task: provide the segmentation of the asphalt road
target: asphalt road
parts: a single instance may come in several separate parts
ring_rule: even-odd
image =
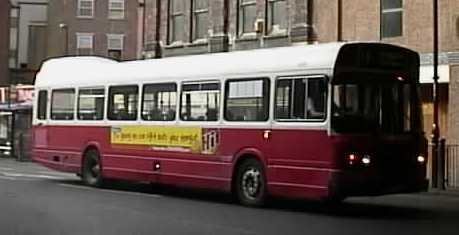
[[[459,234],[459,194],[438,194],[430,193],[376,197],[354,198],[347,199],[343,204],[333,207],[314,201],[288,201],[276,200],[265,208],[249,208],[241,206],[232,201],[230,196],[225,194],[193,191],[181,189],[154,188],[146,184],[114,183],[109,188],[103,189],[90,188],[82,185],[77,177],[67,174],[51,171],[31,163],[21,163],[10,160],[0,159],[0,234],[186,234],[264,234],[321,234],[455,234]]]

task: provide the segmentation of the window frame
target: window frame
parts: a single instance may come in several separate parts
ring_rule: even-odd
[[[77,18],[85,18],[89,19],[94,18],[95,8],[95,0],[78,0],[77,5]],[[81,15],[81,10],[83,9],[90,9],[91,11],[91,15]],[[82,2],[91,2],[91,7],[82,7]]]
[[[118,84],[116,85],[108,85],[107,88],[107,94],[108,98],[106,102],[107,102],[105,116],[107,120],[112,121],[119,121],[123,122],[130,121],[135,121],[139,120],[139,97],[141,96],[140,92],[140,88],[138,84],[126,84],[120,85],[122,84]],[[125,118],[121,119],[113,118],[113,112],[112,114],[114,103],[114,99],[112,91],[113,88],[127,88],[127,87],[131,88],[135,87],[137,96],[135,107],[136,109],[135,116],[134,118],[126,119]]]
[[[142,90],[140,106],[140,120],[147,122],[173,122],[177,121],[179,115],[179,108],[180,108],[178,103],[179,99],[178,95],[180,94],[178,88],[179,90],[179,85],[175,82],[166,82],[162,83],[147,83],[142,85]],[[144,117],[144,109],[145,95],[145,91],[146,87],[151,86],[160,85],[172,85],[172,83],[175,87],[176,98],[175,107],[175,112],[174,119],[168,120],[149,120],[145,118]]]
[[[329,80],[328,76],[319,74],[315,75],[300,75],[284,76],[280,76],[276,77],[274,85],[274,90],[273,113],[273,120],[278,123],[323,123],[328,119],[329,113],[328,109],[329,109]],[[323,79],[325,83],[326,87],[325,91],[326,91],[325,95],[324,106],[324,117],[321,119],[281,119],[277,118],[277,105],[278,85],[279,81],[286,80],[294,80],[297,79],[308,79],[308,85],[309,83],[309,79]],[[305,94],[307,98],[308,92],[306,89]]]
[[[181,122],[194,123],[200,122],[211,123],[215,123],[219,122],[222,118],[221,110],[222,102],[222,82],[219,80],[206,80],[202,81],[186,81],[181,83],[180,86],[180,90],[179,94],[180,96],[178,100],[179,100],[178,109],[178,118]],[[186,120],[183,118],[182,111],[183,95],[184,91],[183,86],[186,85],[193,85],[193,84],[197,85],[208,84],[217,84],[218,86],[218,94],[219,100],[217,110],[218,111],[217,116],[217,120],[207,121],[209,120]]]
[[[380,0],[380,38],[383,39],[389,38],[402,37],[403,35],[403,28],[404,30],[403,23],[403,0],[399,0],[400,2],[400,8],[384,8],[383,3],[386,0]],[[400,23],[401,24],[396,27],[400,27],[400,34],[398,35],[389,35],[387,34],[389,33],[384,31],[385,26],[384,17],[386,14],[390,14],[391,13],[399,13],[400,15]]]
[[[265,0],[266,13],[265,14],[265,35],[283,35],[287,33],[289,21],[288,20],[289,15],[288,8],[288,1],[286,0]],[[277,24],[273,24],[274,22],[274,17],[275,15],[271,13],[276,10],[276,5],[282,1],[285,5],[285,11],[287,15],[282,19],[285,19],[286,27],[284,28],[280,28],[279,26],[279,31],[273,31],[274,27],[274,25],[278,25]]]
[[[106,116],[106,100],[107,102],[106,96],[107,98],[106,88],[104,87],[83,87],[78,89],[78,93],[76,99],[76,120],[81,121],[86,121],[84,122],[91,121],[101,121],[105,120]],[[80,118],[80,95],[82,90],[102,90],[103,92],[103,99],[102,118],[100,119],[84,119]]]
[[[177,26],[174,23],[174,19],[177,17],[182,17],[183,19],[183,23],[185,24],[185,22],[186,14],[185,16],[186,8],[185,6],[184,9],[180,9],[180,11],[174,11],[173,5],[174,1],[178,1],[176,0],[168,0],[168,11],[167,32],[167,43],[169,44],[178,43],[182,43],[186,41],[186,36],[184,32],[180,40],[177,40],[177,35],[175,35],[174,30]],[[185,27],[185,25],[182,25],[182,27]]]
[[[76,117],[75,107],[76,103],[76,94],[77,92],[75,88],[57,88],[51,90],[50,110],[50,112],[49,116],[52,121],[74,121]],[[73,97],[72,114],[72,118],[66,119],[57,119],[53,117],[53,105],[54,93],[57,91],[73,91]]]
[[[126,0],[109,0],[108,3],[108,19],[115,20],[121,20],[125,19],[126,15]],[[112,3],[121,3],[122,7],[117,8],[112,6]],[[113,12],[122,12],[121,16],[117,16],[113,15]]]
[[[238,78],[233,78],[225,80],[225,85],[223,101],[223,119],[225,122],[229,122],[233,123],[233,122],[256,123],[264,123],[269,121],[270,119],[271,97],[271,86],[272,82],[270,77],[266,76],[262,76],[258,77]],[[248,81],[262,81],[263,88],[262,93],[263,91],[263,102],[266,102],[266,112],[266,119],[264,120],[229,120],[227,117],[227,106],[228,97],[230,92],[230,88],[229,84],[232,82],[245,82]]]
[[[195,3],[199,0],[191,0],[193,1],[192,6],[192,25],[193,23],[192,32],[192,36],[191,34],[192,41],[202,40],[203,39],[207,39],[209,35],[207,31],[203,37],[198,37],[198,33],[197,35],[199,25],[198,24],[197,17],[200,15],[205,14],[207,15],[207,19],[205,24],[205,28],[203,28],[209,30],[209,15],[210,11],[209,10],[210,6],[209,5],[209,1],[207,0],[207,8],[203,8],[199,9],[196,8],[197,4]]]
[[[76,48],[77,50],[82,49],[89,49],[93,50],[94,46],[94,33],[76,33],[77,42],[76,43]],[[87,39],[90,39],[90,43],[91,42],[89,47],[82,47],[80,40],[80,39],[84,38],[87,37]]]
[[[248,7],[249,6],[255,6],[255,21],[256,19],[256,11],[257,1],[255,0],[251,0],[247,2],[244,2],[244,0],[237,0],[237,17],[236,32],[239,38],[240,36],[247,35],[256,34],[255,28],[254,26],[255,22],[256,21],[252,22],[252,30],[245,32],[244,29],[245,22],[244,15],[244,8]]]

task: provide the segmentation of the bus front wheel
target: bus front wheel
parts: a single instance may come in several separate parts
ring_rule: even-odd
[[[86,152],[84,156],[84,159],[82,173],[82,178],[85,184],[89,186],[97,187],[101,187],[103,182],[101,171],[100,157],[98,151],[91,149]]]
[[[249,206],[260,206],[264,204],[267,195],[266,190],[266,178],[262,164],[258,160],[254,159],[248,159],[240,164],[237,171],[236,180],[235,184],[236,190],[235,192],[238,199],[241,204]]]

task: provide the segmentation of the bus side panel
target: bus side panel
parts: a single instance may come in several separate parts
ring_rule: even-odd
[[[281,196],[308,198],[319,198],[328,196],[328,186],[331,175],[331,172],[337,171],[336,159],[330,138],[325,130],[277,129],[272,130],[272,137],[270,141],[271,149],[269,153],[268,170],[268,185],[271,194]]]

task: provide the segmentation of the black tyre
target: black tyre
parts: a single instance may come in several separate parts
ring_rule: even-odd
[[[260,206],[264,204],[266,199],[266,178],[263,166],[258,160],[254,159],[248,159],[238,166],[235,184],[235,192],[238,199],[241,204],[248,206]]]
[[[82,171],[82,178],[85,184],[89,186],[97,187],[101,187],[103,185],[103,181],[101,169],[100,158],[98,151],[92,149],[87,151],[84,156],[83,166]]]

